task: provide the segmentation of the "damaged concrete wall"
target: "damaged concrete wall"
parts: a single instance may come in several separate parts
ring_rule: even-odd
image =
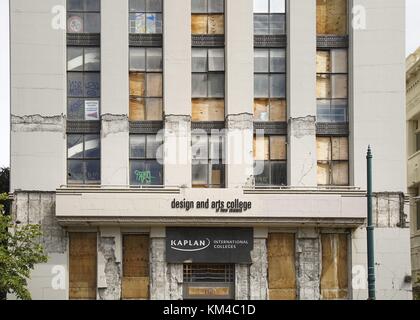
[[[249,300],[250,298],[250,283],[249,279],[250,275],[250,267],[247,265],[241,265],[237,264],[236,266],[235,264],[235,299],[240,300]]]
[[[299,229],[296,236],[296,249],[297,257],[296,261],[297,267],[297,295],[299,300],[320,300],[320,287],[321,265],[320,234],[318,230],[314,229]]]
[[[67,282],[68,284],[67,273],[68,260],[67,253],[67,233],[57,222],[55,215],[55,194],[48,192],[15,192],[12,208],[12,216],[15,221],[19,221],[23,224],[40,224],[43,235],[40,240],[48,257],[48,262],[43,264],[37,264],[31,274],[31,278],[28,282],[28,287],[34,300],[43,299],[58,300],[67,299],[68,295]],[[10,296],[10,300],[16,297]]]
[[[251,253],[252,264],[250,267],[250,282],[249,286],[250,292],[250,300],[266,300],[267,298],[268,287],[267,272],[268,267],[267,254],[267,240],[264,238],[255,238],[254,241],[254,249]]]
[[[121,241],[121,237],[105,237],[101,236],[98,240],[98,297],[102,300],[119,300],[121,297],[121,260],[118,261],[116,252],[117,250],[116,241]]]

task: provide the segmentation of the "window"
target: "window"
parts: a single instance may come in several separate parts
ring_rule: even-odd
[[[100,33],[101,26],[100,17],[100,0],[67,0],[67,33]]]
[[[129,0],[129,32],[135,34],[162,34],[162,0]]]
[[[224,62],[224,48],[214,48],[210,49],[204,48],[192,48],[192,118],[194,122],[205,121],[224,121],[225,115],[224,105],[225,87]]]
[[[254,152],[254,166],[255,186],[282,186],[287,184],[287,159],[286,136],[273,135],[271,136],[258,136],[254,137],[254,144],[253,148]]]
[[[255,68],[254,81],[254,121],[286,121],[286,54],[285,49],[254,49],[254,64]]]
[[[68,83],[67,88],[67,116],[69,120],[83,120],[90,121],[99,120],[100,114],[100,49],[96,47],[67,47],[67,79]]]
[[[348,107],[348,66],[347,49],[329,49],[325,50],[317,50],[317,112],[318,122],[335,123],[343,123],[348,121],[347,113]]]
[[[418,202],[416,202],[416,216],[417,226],[417,230],[420,230],[420,203]]]
[[[67,163],[68,179],[68,184],[100,184],[100,155],[101,151],[100,146],[100,134],[67,134],[67,155],[68,159]]]
[[[129,117],[130,121],[158,121],[162,120],[163,108],[163,77],[162,72],[163,68],[162,55],[162,48],[130,48],[130,106]]]
[[[317,169],[318,185],[328,185],[345,186],[349,184],[349,157],[348,153],[349,149],[347,137],[317,137],[317,154],[318,164]]]
[[[130,186],[152,185],[163,186],[163,169],[162,148],[163,138],[159,135],[132,134],[134,135],[130,135]]]
[[[198,135],[193,133],[192,140],[192,185],[196,188],[224,188],[225,175],[224,154],[225,151],[224,146],[224,135],[219,133],[213,133],[210,135],[204,134]]]
[[[347,0],[317,0],[317,34],[320,35],[328,35],[326,34],[344,36],[348,34],[347,19],[348,12],[347,7]]]
[[[224,0],[192,0],[192,13],[191,22],[192,34],[203,34],[224,35]]]
[[[254,0],[254,35],[282,35],[286,33],[286,9],[285,0]]]

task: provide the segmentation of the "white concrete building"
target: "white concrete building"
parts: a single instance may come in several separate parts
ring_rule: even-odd
[[[23,223],[41,223],[44,234],[43,241],[50,262],[36,267],[29,285],[34,299],[188,299],[211,298],[250,299],[367,299],[366,246],[366,150],[370,143],[374,153],[375,222],[377,291],[378,299],[411,299],[410,236],[406,213],[405,79],[404,39],[405,0],[142,0],[11,0],[11,187],[14,217]]]

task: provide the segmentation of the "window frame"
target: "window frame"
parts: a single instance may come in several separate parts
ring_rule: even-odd
[[[66,174],[67,180],[67,185],[100,185],[101,183],[102,170],[101,161],[102,142],[100,133],[70,133],[66,135],[66,154],[67,176]],[[82,136],[83,140],[83,146],[82,157],[75,157],[69,158],[69,136]],[[70,175],[69,168],[70,168],[69,163],[72,161],[78,161],[82,162],[83,178],[83,182],[71,182],[69,175]],[[86,147],[86,136],[97,136],[99,144],[98,157],[85,157]],[[90,180],[87,180],[87,168],[86,164],[90,161],[97,161],[99,166],[99,180],[91,182]]]
[[[157,34],[159,35],[163,34],[164,26],[164,18],[163,14],[164,10],[164,1],[160,0],[161,6],[161,11],[152,10],[148,11],[147,4],[148,0],[145,0],[145,7],[144,11],[131,10],[131,8],[130,4],[131,0],[129,0],[128,6],[128,33],[131,34]],[[145,18],[145,32],[132,32],[131,24],[133,20],[131,19],[132,15],[136,15],[134,14],[141,14],[145,15],[144,20]],[[148,32],[147,29],[147,15],[151,15],[153,14],[156,16],[160,15],[161,28],[160,32]],[[155,22],[155,29],[156,27],[156,20]]]
[[[129,138],[129,184],[130,188],[139,187],[164,187],[164,174],[163,153],[160,159],[157,154],[153,157],[148,157],[148,137],[153,136],[156,140],[161,135],[157,134],[149,134],[143,133],[139,134],[135,133],[130,133]],[[154,161],[160,165],[161,169],[161,184],[133,184],[131,179],[132,175],[132,162],[143,162],[145,163]],[[145,153],[144,157],[138,157],[132,156],[132,136],[140,137],[144,137],[144,147]],[[163,136],[159,141],[158,148],[162,146],[164,147],[165,142]],[[161,160],[162,164],[158,162]]]
[[[207,28],[206,33],[193,33],[193,29],[191,34],[196,35],[224,35],[226,32],[226,0],[222,0],[223,2],[223,12],[211,12],[210,9],[210,4],[211,0],[205,0],[207,4],[207,10],[204,12],[195,12],[192,3],[196,0],[191,0],[191,24],[193,21],[193,16],[206,16],[207,26]],[[223,17],[223,32],[222,34],[216,33],[214,34],[209,32],[209,18],[210,16],[214,16]]]
[[[318,57],[318,52],[328,52],[329,56],[329,60],[331,64],[332,58],[332,51],[346,51],[346,68],[347,72],[333,72],[333,69],[329,72],[316,72],[316,84],[318,87],[318,76],[325,76],[329,77],[329,80],[331,92],[331,97],[320,98],[317,94],[316,100],[317,106],[317,120],[320,118],[320,102],[328,102],[329,108],[329,114],[328,112],[329,121],[317,121],[321,123],[335,124],[336,123],[349,123],[349,95],[350,91],[349,84],[350,77],[349,76],[349,53],[347,48],[317,48],[316,53]],[[333,76],[346,76],[346,81],[347,87],[346,94],[346,98],[334,98],[332,95],[332,80]],[[345,102],[346,108],[345,117],[345,121],[333,121],[334,115],[333,110],[334,102]]]
[[[254,35],[263,36],[283,35],[287,35],[287,14],[288,10],[287,5],[287,1],[285,0],[281,0],[285,2],[284,3],[285,12],[284,13],[278,12],[271,12],[271,0],[267,0],[268,4],[267,8],[267,12],[255,12],[255,6],[254,4],[253,11],[253,27],[254,25],[253,33]],[[273,23],[272,22],[274,17],[283,17],[284,27],[284,32],[282,33],[278,33],[272,32],[272,27]],[[267,17],[267,32],[265,33],[256,33],[256,17]]]
[[[66,32],[70,34],[94,34],[101,33],[101,13],[102,5],[100,0],[98,0],[99,8],[96,12],[96,10],[68,10],[69,6],[68,2],[70,1],[68,0],[66,2]],[[85,25],[86,15],[89,14],[94,14],[98,15],[99,21],[99,28],[98,32],[85,32]],[[71,14],[82,16],[83,32],[71,32],[69,29],[69,21]],[[83,0],[83,6],[87,5],[86,4],[86,0]]]

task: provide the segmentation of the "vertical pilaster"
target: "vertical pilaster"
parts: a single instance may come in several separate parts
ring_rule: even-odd
[[[267,293],[268,291],[268,272],[267,239],[268,233],[260,234],[254,233],[254,249],[251,253],[252,264],[250,267],[249,286],[250,296],[250,300],[266,300],[268,297]]]
[[[288,180],[290,185],[295,186],[317,186],[316,126],[315,128],[316,112],[316,61],[315,57],[316,49],[316,0],[304,0],[298,1],[290,0],[287,2],[288,8],[288,22],[287,26],[288,32],[288,55],[287,53],[288,64],[287,73],[289,130],[288,159]]]

